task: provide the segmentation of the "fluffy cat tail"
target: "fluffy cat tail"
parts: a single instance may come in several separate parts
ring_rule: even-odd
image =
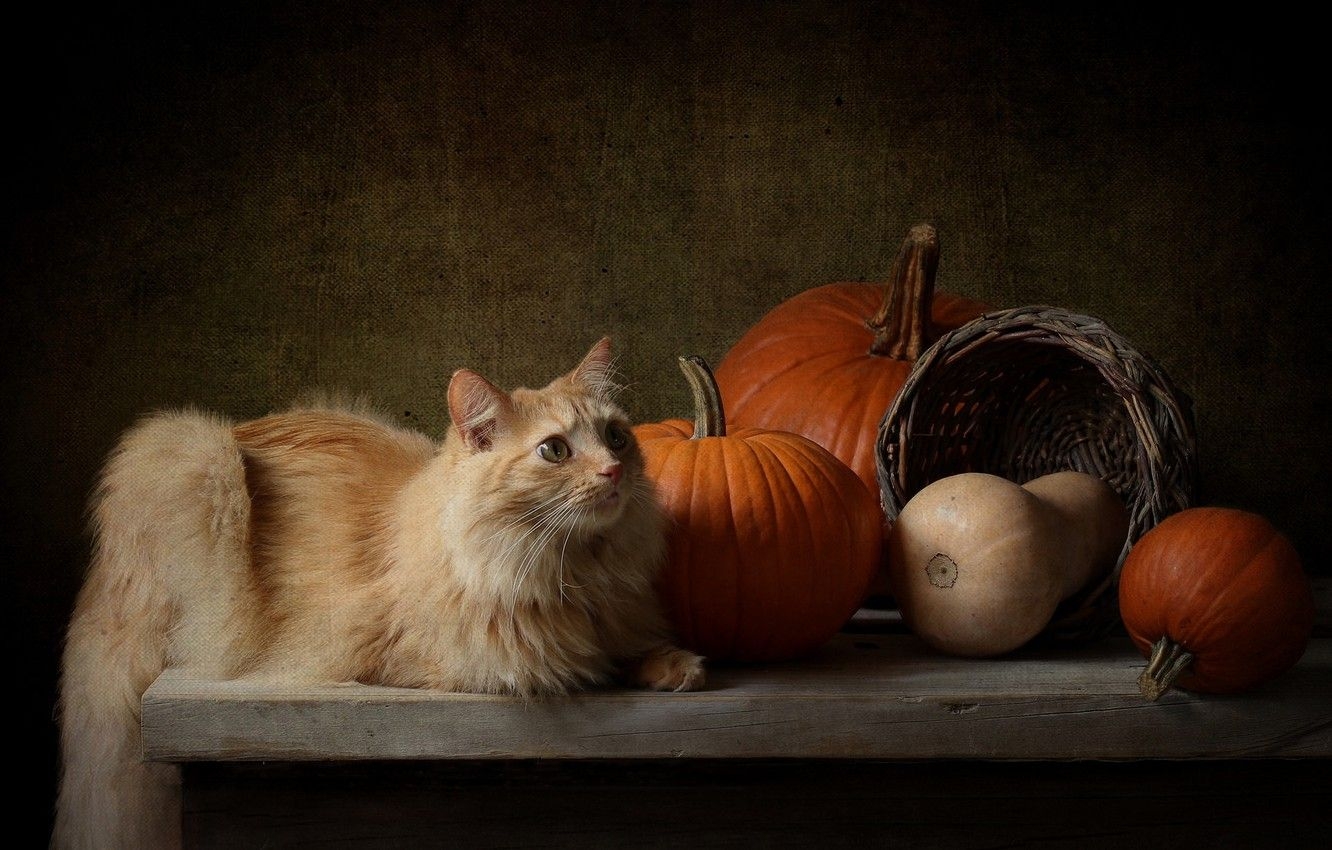
[[[233,627],[239,593],[235,583],[245,551],[248,510],[243,459],[226,423],[196,413],[170,413],[151,416],[129,431],[109,459],[92,502],[94,546],[89,572],[78,598],[66,638],[59,705],[62,758],[60,786],[52,848],[172,848],[180,845],[179,775],[176,766],[144,762],[139,724],[142,694],[169,663],[207,664],[209,654],[221,657],[227,619]],[[201,615],[180,616],[174,613],[201,609],[189,602],[207,596]]]

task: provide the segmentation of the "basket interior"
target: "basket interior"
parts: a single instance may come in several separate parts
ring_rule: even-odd
[[[903,482],[909,495],[940,478],[964,472],[988,472],[1021,483],[1050,473],[1071,469],[1098,475],[1129,502],[1141,477],[1140,443],[1123,396],[1093,363],[1046,338],[998,338],[989,340],[983,357],[974,353],[937,362],[928,380],[920,383],[911,413],[925,428],[908,427],[909,452]]]

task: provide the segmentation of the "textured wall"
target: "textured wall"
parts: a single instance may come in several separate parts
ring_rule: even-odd
[[[1050,302],[1099,315],[1159,360],[1197,402],[1206,499],[1262,510],[1293,534],[1313,569],[1327,569],[1328,352],[1320,287],[1329,274],[1327,133],[1294,81],[1311,76],[1317,59],[1306,22],[1206,19],[1155,8],[1065,12],[1003,11],[985,4],[877,4],[490,5],[413,3],[237,7],[74,13],[11,29],[7,59],[16,113],[24,121],[6,203],[5,389],[11,405],[0,447],[9,525],[4,545],[25,677],[38,685],[26,710],[47,743],[54,645],[83,564],[82,509],[98,463],[120,431],[148,408],[193,404],[240,417],[258,414],[315,385],[368,393],[404,422],[441,434],[447,375],[465,363],[505,385],[546,381],[604,332],[620,340],[632,411],[645,418],[681,411],[687,398],[671,359],[686,351],[718,359],[746,326],[783,297],[829,280],[883,277],[908,225],[930,219],[943,235],[940,286],[1003,305]]]

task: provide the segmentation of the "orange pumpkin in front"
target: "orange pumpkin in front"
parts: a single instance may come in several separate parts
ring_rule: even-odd
[[[789,433],[747,428],[728,435],[714,381],[700,358],[680,359],[693,388],[699,414],[694,425],[679,419],[635,428],[657,495],[671,520],[669,561],[660,581],[661,595],[683,645],[716,660],[771,661],[807,655],[832,637],[861,604],[879,562],[882,520],[877,500],[851,470],[811,440]]]

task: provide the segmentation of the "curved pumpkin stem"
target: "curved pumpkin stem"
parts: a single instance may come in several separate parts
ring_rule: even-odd
[[[869,350],[869,354],[903,360],[916,360],[933,340],[931,333],[931,311],[939,253],[938,233],[930,224],[920,224],[913,227],[904,241],[893,266],[883,302],[877,313],[865,323],[876,333]]]
[[[681,369],[689,383],[693,396],[695,417],[693,439],[726,436],[725,416],[719,389],[713,373],[704,359],[698,355],[681,356],[678,361]]]
[[[1138,680],[1139,687],[1143,696],[1150,701],[1156,701],[1169,690],[1175,681],[1192,663],[1194,656],[1181,645],[1163,636],[1154,644],[1146,667]]]

